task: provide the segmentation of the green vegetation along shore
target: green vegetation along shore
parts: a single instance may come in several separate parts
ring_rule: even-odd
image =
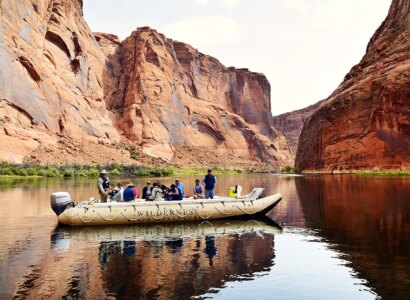
[[[151,168],[147,167],[133,165],[129,166],[124,166],[116,164],[91,166],[77,165],[51,165],[29,164],[13,164],[5,162],[0,162],[0,178],[33,177],[64,177],[68,178],[73,177],[98,177],[100,170],[104,169],[108,171],[111,176],[116,177],[125,176],[154,177],[172,176],[175,172],[170,169]]]
[[[0,179],[5,178],[10,178],[49,177],[63,177],[67,178],[80,177],[98,177],[100,170],[104,169],[108,171],[111,177],[130,177],[134,176],[143,177],[165,177],[172,176],[195,175],[201,175],[206,174],[207,168],[154,168],[137,165],[121,165],[117,164],[88,166],[86,165],[53,165],[31,164],[16,164],[5,162],[0,162]],[[281,167],[280,170],[245,170],[234,168],[214,169],[214,174],[234,174],[250,172],[257,173],[275,173],[290,174],[299,173],[296,169],[289,167]]]
[[[370,172],[363,171],[359,172],[354,173],[359,176],[410,176],[410,171],[382,171]]]

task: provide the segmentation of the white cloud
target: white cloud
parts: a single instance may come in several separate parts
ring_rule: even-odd
[[[230,18],[217,15],[207,16],[203,17],[197,16],[187,17],[174,23],[168,25],[160,29],[160,31],[167,35],[167,36],[190,44],[199,48],[206,48],[210,46],[232,43],[239,41],[240,31],[236,22]]]
[[[241,3],[241,0],[221,0],[225,5],[226,7],[231,8],[231,9],[236,7],[237,6]]]
[[[226,8],[231,9],[232,9],[236,7],[240,4],[242,0],[195,0],[198,5],[203,6],[208,6],[211,2],[214,3],[219,3],[225,6]]]
[[[304,14],[308,13],[311,9],[311,4],[306,0],[284,0],[282,3],[282,7],[291,11],[298,14]]]
[[[195,0],[196,3],[201,6],[207,6],[209,4],[209,0]]]
[[[310,18],[314,26],[321,29],[331,30],[341,32],[348,32],[357,31],[358,26],[360,26],[360,31],[365,32],[367,35],[369,31],[374,31],[375,29],[375,15],[387,15],[386,4],[387,0],[372,0],[371,13],[362,13],[369,10],[369,4],[367,1],[347,0],[339,1],[341,0],[328,0],[326,1],[322,1],[314,10]],[[377,20],[379,24],[381,20]]]

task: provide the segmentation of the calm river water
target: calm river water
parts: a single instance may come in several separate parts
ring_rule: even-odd
[[[246,192],[257,186],[265,187],[267,194],[282,192],[283,200],[269,215],[280,227],[258,221],[225,221],[166,225],[74,228],[58,227],[55,216],[49,205],[49,196],[53,191],[69,191],[74,200],[84,200],[97,195],[95,180],[0,180],[0,299],[111,299],[205,299],[209,298],[228,299],[410,299],[410,178],[365,178],[353,176],[318,176],[290,177],[267,174],[246,175],[245,174],[219,176],[218,194],[226,194],[229,186],[240,183]],[[189,192],[196,177],[181,178]],[[136,180],[141,191],[145,180]],[[162,179],[166,184],[172,181]]]

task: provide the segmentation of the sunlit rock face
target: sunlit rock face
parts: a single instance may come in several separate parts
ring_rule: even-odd
[[[410,30],[410,0],[394,0],[386,19],[378,29],[369,42],[366,53],[361,62],[353,68],[346,76],[343,82],[334,92],[305,123],[300,139],[296,159],[296,165],[306,171],[315,170],[331,172],[345,172],[362,169],[410,169]]]
[[[123,42],[113,35],[101,33],[93,35],[83,17],[81,0],[64,1],[60,0],[16,1],[6,0],[1,2],[0,43],[0,159],[14,162],[29,161],[62,163],[67,162],[91,163],[111,161],[132,162],[128,148],[120,145],[129,144],[140,157],[153,157],[157,162],[196,165],[240,165],[241,161],[264,163],[271,166],[291,164],[292,159],[284,137],[273,127],[270,98],[270,86],[265,76],[245,69],[226,68],[216,59],[200,53],[189,45],[171,40],[149,28],[140,28]]]
[[[126,40],[119,44],[115,37],[104,34],[96,34],[97,39],[107,55],[109,69],[104,80],[108,87],[105,91],[108,105],[117,115],[116,124],[126,137],[139,145],[144,153],[167,161],[180,159],[181,163],[190,163],[198,153],[194,150],[200,149],[210,154],[204,158],[206,162],[218,155],[225,157],[237,156],[246,159],[263,161],[275,165],[291,164],[291,157],[284,138],[273,126],[270,98],[270,84],[264,75],[243,69],[227,68],[216,59],[201,53],[189,45],[169,39],[146,26],[135,31]]]
[[[21,161],[34,150],[43,147],[57,145],[62,136],[81,141],[88,141],[96,143],[100,140],[118,141],[120,137],[110,118],[110,113],[106,108],[103,98],[102,76],[105,65],[105,56],[83,18],[81,0],[66,1],[60,0],[49,1],[45,0],[31,1],[25,0],[17,1],[5,0],[0,3],[0,145],[0,160]]]
[[[140,28],[123,42],[111,34],[92,34],[83,17],[81,0],[64,1],[60,0],[17,1],[3,0],[0,6],[0,160],[14,161],[63,162],[94,163],[112,161],[131,163],[130,154],[120,146],[120,142],[131,144],[141,157],[153,157],[155,162],[183,165],[241,165],[242,161],[265,163],[271,166],[292,165],[298,142],[299,132],[306,118],[297,153],[296,165],[305,171],[314,170],[337,172],[364,169],[410,169],[410,84],[409,0],[395,0],[386,19],[371,39],[366,54],[360,63],[353,68],[333,94],[319,105],[273,118],[271,112],[270,85],[264,75],[243,69],[227,68],[214,58],[203,54],[186,44],[171,40],[149,28]]]

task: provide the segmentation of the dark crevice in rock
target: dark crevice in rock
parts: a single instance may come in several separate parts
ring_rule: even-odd
[[[71,61],[71,54],[67,45],[61,37],[57,34],[51,31],[47,31],[45,38],[47,40],[55,45],[63,51],[67,56]]]
[[[34,67],[32,63],[26,58],[22,56],[20,56],[18,60],[24,67],[28,72],[31,78],[36,82],[41,81],[41,77]]]
[[[155,65],[158,67],[160,67],[160,62],[157,53],[149,46],[146,47],[146,52],[145,57],[146,55],[146,61]]]
[[[4,101],[5,102],[11,107],[23,115],[29,120],[30,120],[32,124],[36,125],[37,123],[29,113],[25,110],[13,103],[6,99],[0,99],[0,102]]]
[[[217,143],[221,143],[225,141],[225,137],[218,131],[212,126],[209,125],[203,122],[198,122],[197,125],[199,131],[213,138]]]
[[[51,21],[59,25],[61,24],[57,17],[53,14],[52,14],[50,18],[50,22]]]
[[[34,3],[32,4],[33,6],[34,11],[38,14],[39,13],[38,9],[38,5]]]
[[[73,37],[72,38],[74,45],[75,58],[71,61],[71,64],[73,72],[77,73],[79,72],[81,68],[81,64],[80,60],[83,52],[79,42],[78,36],[76,32],[74,32],[72,33]]]

